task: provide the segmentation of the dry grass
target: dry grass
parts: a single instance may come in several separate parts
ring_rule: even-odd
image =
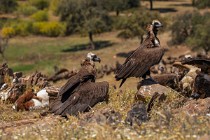
[[[55,116],[49,115],[46,117],[40,117],[37,112],[27,112],[11,113],[10,116],[20,116],[16,118],[9,118],[12,120],[9,121],[8,118],[4,118],[2,122],[8,122],[15,121],[13,123],[19,124],[19,127],[11,126],[7,125],[8,127],[4,129],[0,134],[1,139],[19,139],[23,140],[28,139],[62,139],[60,140],[69,139],[93,139],[97,140],[106,139],[110,140],[113,139],[140,139],[138,138],[147,139],[190,139],[197,139],[205,135],[210,135],[210,118],[207,116],[188,116],[185,112],[181,112],[177,114],[172,113],[174,108],[176,108],[181,102],[172,102],[181,99],[181,97],[174,93],[170,93],[166,100],[161,104],[155,106],[151,115],[151,118],[148,122],[144,123],[140,126],[130,126],[125,124],[124,120],[128,111],[132,105],[134,100],[133,100],[135,93],[134,91],[128,91],[128,90],[123,93],[119,91],[115,91],[111,89],[110,92],[110,99],[108,104],[105,103],[99,104],[90,111],[95,112],[100,109],[107,108],[113,109],[121,113],[123,117],[121,122],[117,124],[111,125],[105,122],[98,123],[94,122],[81,123],[82,120],[72,116],[70,116],[68,120],[63,119]],[[2,111],[11,111],[10,104]],[[21,122],[17,123],[17,120],[26,120],[26,115],[28,118],[28,122]],[[81,114],[79,118],[82,118],[83,114]]]

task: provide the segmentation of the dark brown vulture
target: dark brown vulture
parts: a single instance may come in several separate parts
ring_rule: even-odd
[[[196,58],[187,58],[185,59],[184,59],[180,62],[183,64],[193,65],[202,69],[200,70],[204,73],[210,73],[210,59]]]
[[[98,58],[95,54],[91,53],[88,53],[87,58],[83,61],[81,65],[82,67],[78,73],[70,78],[67,82],[61,89],[59,92],[57,99],[51,104],[50,111],[51,112],[57,115],[65,116],[70,115],[78,115],[79,112],[83,112],[87,111],[96,104],[103,101],[108,101],[108,97],[109,83],[107,82],[99,82],[95,83],[96,75],[96,71],[95,67],[94,62],[100,62],[100,58]]]
[[[210,61],[209,59],[197,58],[188,58],[183,60],[182,59],[182,64],[194,65],[195,66],[201,68],[201,72],[199,71],[195,71],[197,72],[197,76],[195,78],[193,86],[193,92],[192,97],[195,98],[201,98],[210,97]]]
[[[151,25],[149,25],[147,29],[148,31],[148,35],[147,37],[141,45],[131,54],[127,58],[124,63],[116,72],[115,79],[118,81],[122,79],[120,86],[121,87],[128,77],[141,77],[145,79],[146,77],[146,75],[150,75],[150,70],[148,69],[154,65],[159,63],[162,58],[163,54],[164,56],[165,49],[161,48],[160,45],[159,39],[157,37],[157,33],[159,28],[163,26],[162,25],[159,21],[155,20],[154,20]]]

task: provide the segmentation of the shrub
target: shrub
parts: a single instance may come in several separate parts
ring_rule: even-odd
[[[18,7],[18,13],[24,15],[25,16],[29,16],[33,14],[39,10],[34,6],[32,6],[25,4],[24,4]]]
[[[49,7],[49,0],[30,0],[30,3],[34,6],[41,10],[42,10]]]
[[[210,7],[210,0],[192,0],[192,5],[200,9],[208,7]]]
[[[11,26],[14,28],[16,35],[25,36],[29,35],[31,33],[32,27],[32,23],[30,22],[23,21],[19,21],[18,24],[15,24]]]
[[[35,22],[33,25],[33,33],[38,35],[42,35],[52,37],[56,37],[60,35],[63,35],[65,32],[66,27],[65,24],[58,22]]]
[[[158,13],[146,11],[146,10],[143,9],[140,11],[144,10],[144,12],[136,12],[131,15],[128,16],[130,17],[123,17],[118,19],[118,23],[115,24],[115,27],[118,29],[122,30],[118,35],[118,37],[126,39],[131,38],[137,37],[142,38],[143,34],[144,36],[146,26],[152,22],[152,20],[156,19],[160,20],[160,21],[163,25],[167,25],[164,23],[166,23],[165,19],[161,17],[160,16]]]
[[[18,5],[16,0],[0,0],[0,12],[7,13],[14,12],[12,11],[16,10],[17,6]]]
[[[35,13],[31,16],[33,20],[38,21],[48,21],[48,15],[47,11],[39,11]]]
[[[202,49],[207,53],[210,49],[209,47],[210,45],[208,41],[209,35],[210,12],[209,12],[202,14],[196,11],[197,12],[188,12],[178,16],[175,21],[172,25],[171,30],[172,28],[172,41],[170,41],[174,44],[178,44],[185,43],[194,50],[197,50]]]
[[[184,43],[187,38],[192,35],[194,30],[195,30],[195,25],[200,24],[203,22],[205,17],[204,17],[197,11],[193,11],[195,12],[187,12],[181,15],[179,15],[174,19],[176,19],[173,23],[171,27],[172,33],[172,41],[170,41],[174,44],[179,44]]]
[[[15,31],[14,28],[10,27],[3,27],[1,31],[2,36],[5,37],[11,37],[15,35]]]

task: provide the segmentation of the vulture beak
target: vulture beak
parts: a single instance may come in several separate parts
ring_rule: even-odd
[[[160,24],[155,25],[157,29],[158,28],[163,27],[163,24],[160,23]]]
[[[93,60],[95,62],[99,62],[100,64],[101,60],[99,57],[94,57]]]

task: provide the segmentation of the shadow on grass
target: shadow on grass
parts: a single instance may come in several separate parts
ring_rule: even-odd
[[[89,50],[87,49],[89,45],[89,43],[85,43],[87,44],[79,44],[71,46],[68,48],[62,50],[62,52],[73,52],[85,50]],[[115,44],[109,41],[96,41],[94,42],[95,46],[95,50],[103,49],[104,48],[110,47]]]
[[[161,13],[176,12],[177,10],[174,8],[154,8],[153,11],[159,11]]]
[[[188,3],[182,3],[178,4],[172,4],[169,6],[179,6],[188,7],[192,7],[192,4]]]
[[[129,51],[131,52],[121,52],[116,54],[116,56],[120,57],[124,57],[125,58],[132,54],[134,51]]]

